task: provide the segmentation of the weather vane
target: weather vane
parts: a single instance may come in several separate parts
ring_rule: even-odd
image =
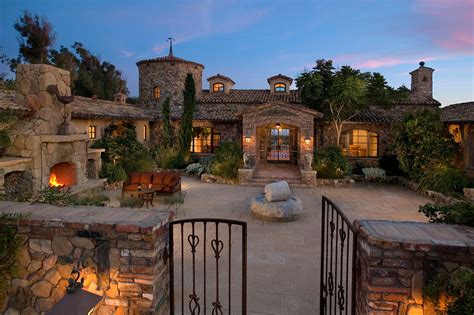
[[[169,54],[170,57],[173,57],[173,49],[172,42],[176,40],[175,39],[171,37],[170,37],[166,40],[169,41],[170,45]]]

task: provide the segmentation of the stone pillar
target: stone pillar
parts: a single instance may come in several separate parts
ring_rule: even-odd
[[[474,251],[472,251],[472,236],[474,236],[474,228],[458,226],[412,222],[372,221],[356,221],[355,226],[358,231],[358,249],[359,271],[357,275],[357,313],[372,315],[379,314],[394,315],[405,314],[409,315],[428,314],[437,314],[437,307],[423,296],[423,288],[426,283],[426,277],[433,273],[430,266],[437,265],[441,271],[451,273],[464,268],[474,268]]]

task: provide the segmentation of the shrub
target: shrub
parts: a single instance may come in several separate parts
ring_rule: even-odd
[[[233,159],[242,159],[243,153],[241,146],[236,142],[230,141],[226,141],[221,143],[215,152],[215,161],[220,162]]]
[[[107,182],[111,183],[116,182],[125,181],[128,177],[128,176],[125,170],[119,164],[115,164],[103,162],[102,165],[99,175],[99,177],[103,178],[107,178]]]
[[[227,179],[238,179],[238,170],[242,165],[242,157],[243,153],[241,148],[239,144],[235,142],[229,141],[228,142],[224,142],[216,149],[214,162],[212,164],[211,169],[211,173],[214,175],[220,176]]]
[[[237,179],[238,177],[238,170],[242,165],[242,164],[241,160],[234,159],[230,159],[222,162],[214,162],[212,166],[212,171],[210,172],[214,175],[220,176],[227,179]]]
[[[71,194],[70,190],[57,187],[43,187],[38,193],[32,201],[34,202],[41,203],[52,204],[58,206],[65,206],[72,205],[75,197]]]
[[[136,197],[123,197],[120,202],[120,206],[122,207],[131,208],[138,208],[142,206],[142,203],[140,199]]]
[[[154,162],[150,155],[148,150],[137,140],[137,136],[134,125],[127,123],[119,125],[112,124],[104,129],[104,136],[95,142],[92,146],[107,149],[102,155],[103,164],[107,163],[116,165],[125,171],[126,174],[133,172],[142,172],[151,171],[154,166]]]
[[[198,163],[194,163],[190,164],[186,167],[186,174],[189,175],[196,175],[200,176],[204,173],[211,173],[212,166],[213,160],[212,158],[202,158]]]
[[[0,216],[0,268],[0,291],[4,291],[8,286],[8,279],[14,277],[18,277],[19,265],[17,260],[21,247],[23,243],[22,239],[17,236],[17,220],[24,218],[28,215],[26,215],[15,213],[1,213]]]
[[[427,273],[427,278],[426,283],[423,289],[423,293],[432,303],[438,307],[441,307],[439,302],[442,295],[448,297],[446,305],[442,310],[443,311],[450,315],[457,315],[474,314],[474,272],[468,268],[461,267],[450,273],[437,263],[435,268]]]
[[[419,211],[429,218],[429,222],[434,223],[459,224],[463,225],[474,226],[474,204],[470,202],[459,202],[454,204],[448,205],[441,205],[427,204],[420,207]]]
[[[458,168],[446,163],[436,163],[426,168],[420,180],[420,188],[439,192],[447,194],[462,193],[463,188],[467,186],[468,182],[467,176],[461,172]]]
[[[165,169],[180,169],[186,166],[189,159],[190,155],[184,157],[178,148],[170,147],[162,147],[157,150],[156,159],[156,163],[158,167]]]
[[[388,154],[387,155],[383,155],[379,160],[379,166],[380,168],[385,170],[388,177],[389,176],[400,176],[404,175],[403,171],[400,168],[399,162],[396,156],[397,155]]]
[[[10,146],[11,144],[11,142],[8,131],[4,129],[5,130],[0,130],[0,148],[6,148]]]
[[[314,161],[313,168],[318,172],[317,175],[320,178],[330,178],[334,179],[338,178],[342,178],[350,172],[350,165],[345,157],[344,157],[340,148],[336,146],[329,146],[323,148],[314,150]]]
[[[458,146],[444,124],[441,120],[439,111],[427,110],[423,110],[407,114],[402,121],[394,126],[394,135],[395,151],[399,160],[401,169],[412,179],[418,181],[421,177],[426,169],[433,161],[450,162],[458,151]]]
[[[85,195],[77,197],[77,199],[73,200],[73,204],[75,205],[86,206],[97,206],[101,207],[106,206],[106,204],[110,201],[109,197],[95,193],[90,193]]]

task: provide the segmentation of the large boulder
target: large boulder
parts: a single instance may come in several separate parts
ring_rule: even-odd
[[[266,200],[270,202],[285,201],[289,199],[290,195],[290,189],[288,183],[285,181],[278,181],[278,182],[267,184],[264,189],[265,196]]]
[[[263,194],[252,199],[251,204],[251,210],[253,214],[259,218],[274,221],[292,221],[297,219],[302,212],[303,208],[302,203],[300,199],[296,197],[291,197],[285,201],[281,201],[271,202],[267,201],[265,195]]]

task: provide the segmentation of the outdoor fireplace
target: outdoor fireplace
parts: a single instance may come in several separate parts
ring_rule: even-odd
[[[76,168],[74,164],[75,163],[66,162],[55,164],[50,170],[49,183],[50,187],[69,187],[74,185],[77,183],[76,176]]]

